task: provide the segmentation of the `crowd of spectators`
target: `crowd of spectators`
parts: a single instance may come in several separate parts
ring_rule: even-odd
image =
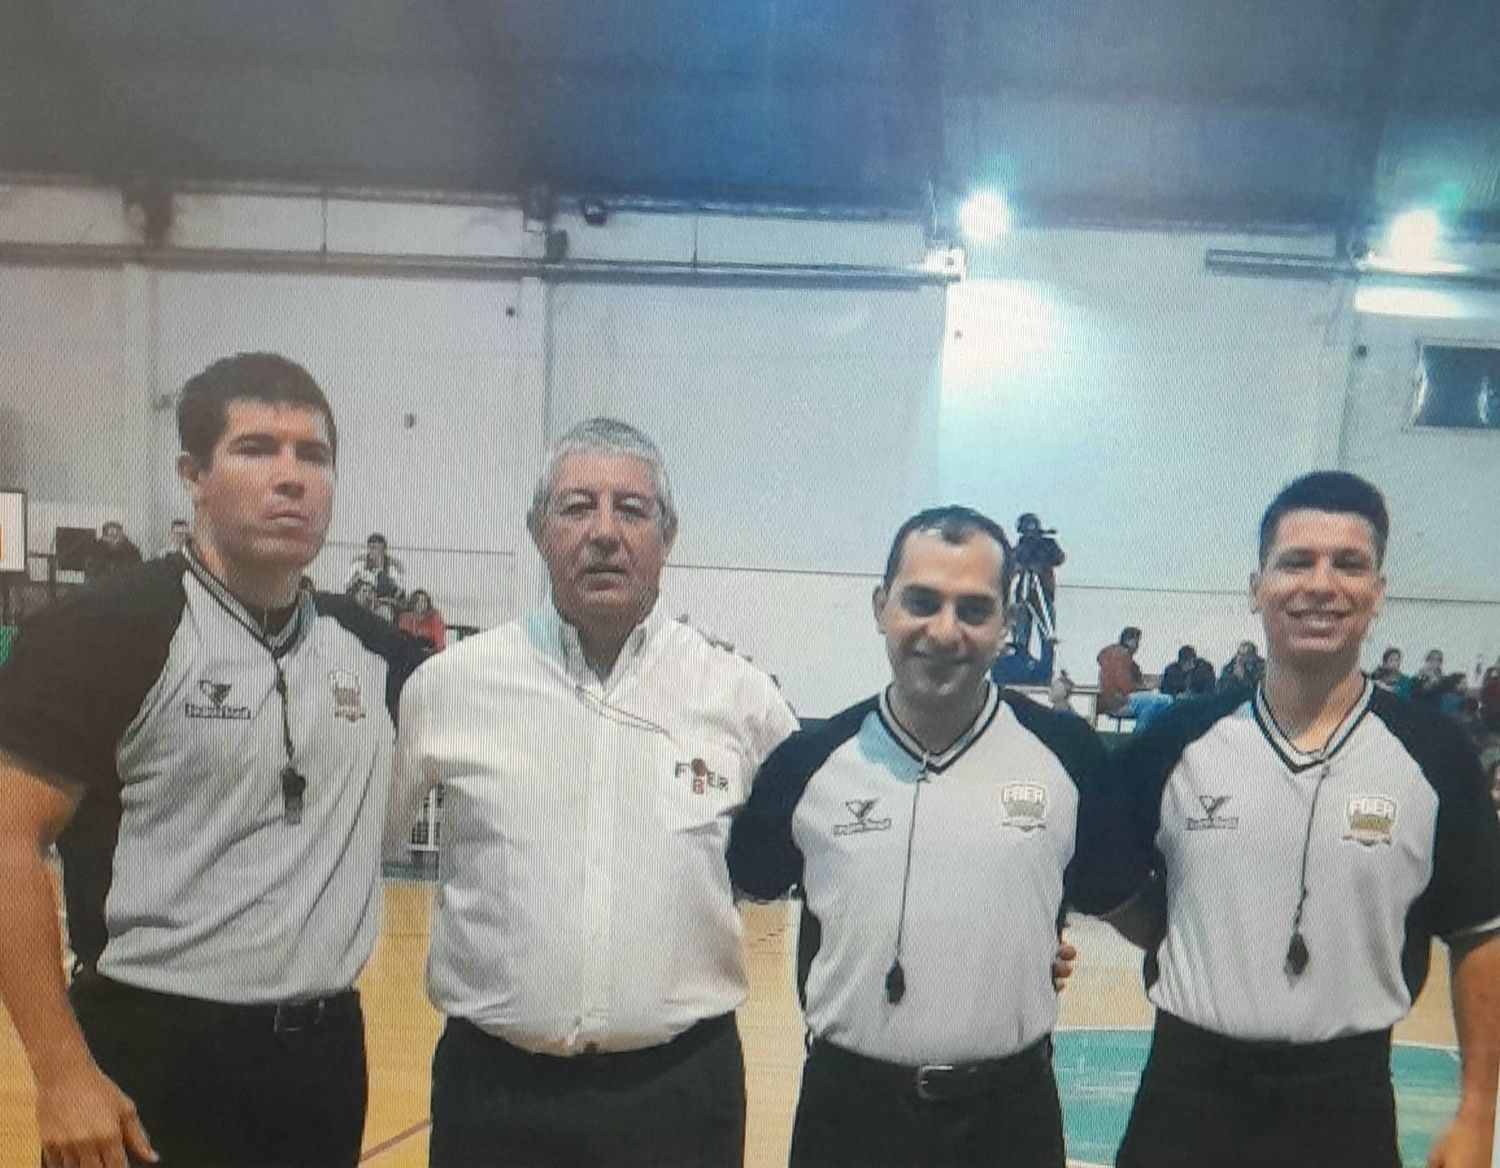
[[[386,537],[380,533],[371,533],[366,540],[366,551],[354,558],[344,580],[344,590],[360,606],[378,615],[438,651],[446,647],[448,632],[447,624],[427,590],[418,588],[408,593],[405,588],[405,568],[401,561],[390,554]]]

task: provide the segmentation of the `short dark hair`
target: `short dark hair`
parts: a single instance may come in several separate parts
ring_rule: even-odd
[[[887,559],[882,586],[889,590],[899,570],[906,540],[915,531],[929,531],[939,535],[946,543],[960,545],[976,534],[983,534],[994,540],[1001,550],[1001,564],[999,585],[1002,599],[1008,598],[1012,571],[1012,548],[1001,526],[983,513],[963,505],[952,504],[926,509],[908,518],[896,531]]]
[[[1177,656],[1177,662],[1183,663],[1189,660],[1194,660],[1198,656],[1194,647],[1190,645],[1185,645],[1180,647]]]
[[[176,412],[180,447],[204,466],[209,465],[215,447],[225,429],[228,403],[238,399],[248,399],[272,404],[288,403],[321,413],[325,418],[332,454],[337,457],[337,430],[329,402],[314,378],[300,364],[273,352],[239,353],[216,361],[187,381],[179,393]]]
[[[1389,532],[1389,517],[1383,495],[1373,484],[1354,474],[1342,471],[1315,471],[1297,478],[1282,489],[1267,508],[1262,518],[1259,531],[1259,563],[1264,566],[1274,541],[1278,525],[1283,516],[1296,510],[1312,510],[1338,514],[1356,515],[1368,521],[1373,529],[1376,566],[1382,565]]]
[[[373,532],[367,536],[366,545],[377,541],[383,546],[389,546],[386,536],[378,532]]]
[[[1133,638],[1139,640],[1142,635],[1142,630],[1134,626],[1127,626],[1122,629],[1118,641],[1122,646],[1127,641]]]

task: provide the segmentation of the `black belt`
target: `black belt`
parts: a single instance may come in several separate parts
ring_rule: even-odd
[[[358,991],[351,988],[332,995],[277,1003],[251,1004],[226,1003],[154,991],[116,981],[92,970],[82,969],[75,974],[72,985],[74,992],[97,995],[101,998],[135,1006],[214,1018],[231,1025],[267,1029],[279,1034],[311,1032],[338,1021],[361,1017]]]
[[[852,1073],[879,1080],[928,1101],[976,1097],[993,1091],[1035,1082],[1038,1077],[1050,1071],[1052,1052],[1051,1040],[1049,1035],[1017,1053],[1000,1058],[956,1063],[938,1063],[918,1065],[898,1064],[865,1056],[821,1039],[813,1038],[809,1048],[810,1055]]]

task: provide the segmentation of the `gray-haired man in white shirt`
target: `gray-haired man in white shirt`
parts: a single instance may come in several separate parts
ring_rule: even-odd
[[[570,429],[550,452],[527,521],[551,579],[551,601],[539,612],[459,644],[416,674],[403,699],[390,843],[398,848],[417,805],[434,783],[444,785],[444,829],[428,976],[430,997],[449,1019],[433,1062],[433,1168],[484,1165],[728,1168],[743,1162],[745,1071],[733,1014],[748,994],[740,928],[724,859],[729,825],[764,757],[797,726],[769,676],[657,610],[658,584],[678,523],[661,454],[644,434],[615,419],[593,419]]]

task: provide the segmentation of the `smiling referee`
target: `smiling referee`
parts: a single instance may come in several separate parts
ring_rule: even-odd
[[[1285,487],[1263,517],[1252,595],[1269,644],[1267,671],[1257,689],[1176,707],[1130,745],[1121,764],[1136,844],[1151,853],[1165,898],[1165,928],[1150,939],[1146,964],[1149,997],[1158,1010],[1153,1046],[1117,1162],[1120,1168],[1400,1167],[1389,1059],[1392,1026],[1408,1013],[1426,978],[1433,936],[1450,945],[1453,1007],[1463,1065],[1457,1117],[1432,1150],[1431,1168],[1482,1168],[1489,1165],[1500,1051],[1500,834],[1474,754],[1458,725],[1373,687],[1358,670],[1361,645],[1383,599],[1387,512],[1379,491],[1355,475],[1321,471]],[[1144,940],[1141,927],[1121,930]]]

